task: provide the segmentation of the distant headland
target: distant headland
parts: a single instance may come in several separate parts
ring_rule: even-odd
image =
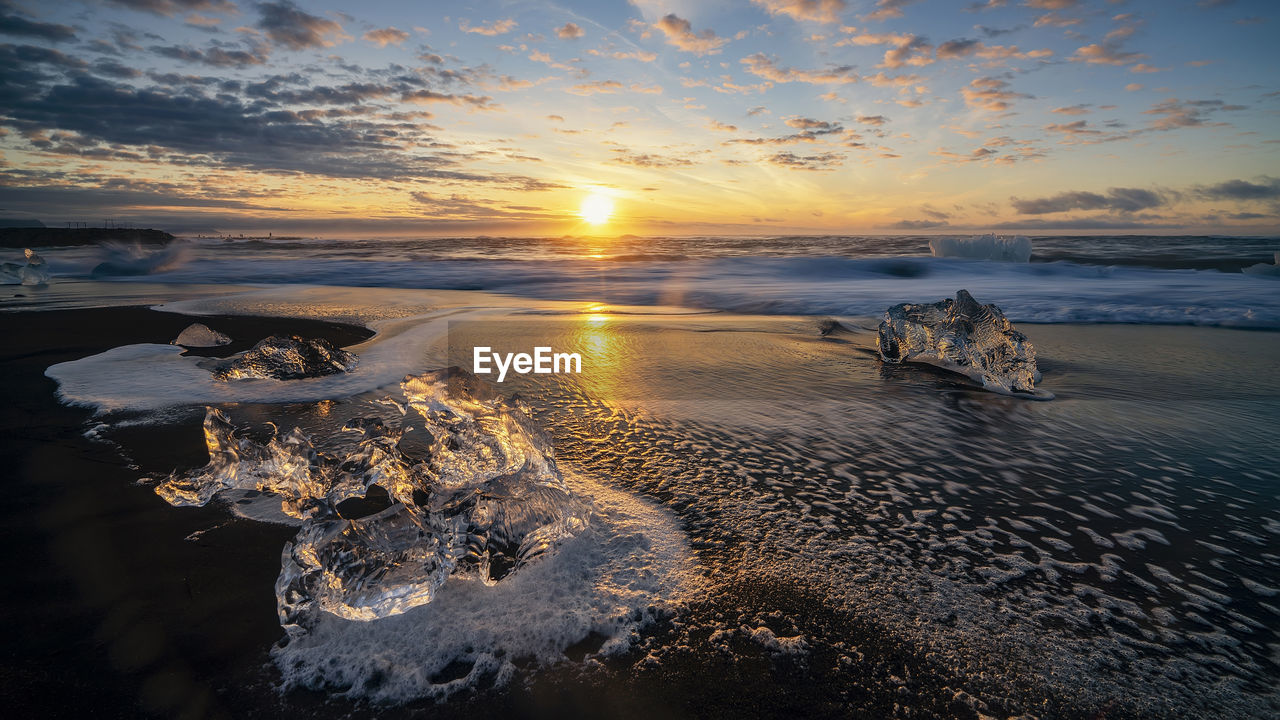
[[[153,229],[125,228],[55,227],[5,227],[0,224],[0,248],[17,248],[95,245],[104,240],[108,241],[154,245],[164,245],[175,239],[173,235],[164,231]]]

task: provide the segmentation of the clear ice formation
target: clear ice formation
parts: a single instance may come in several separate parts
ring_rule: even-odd
[[[350,371],[356,367],[358,360],[356,355],[336,347],[323,338],[312,338],[272,336],[264,339],[240,356],[216,366],[213,371],[214,377],[220,380],[232,380],[272,378],[282,380],[290,380],[325,376]]]
[[[987,234],[979,237],[936,237],[929,240],[931,254],[935,257],[976,259],[983,260],[1028,263],[1032,252],[1032,243],[1026,236],[1007,237]]]
[[[557,469],[550,441],[518,399],[507,400],[464,370],[453,368],[406,378],[401,385],[402,397],[380,401],[383,416],[356,417],[345,424],[341,434],[315,442],[299,429],[258,442],[235,427],[221,411],[208,407],[203,425],[210,463],[186,475],[171,475],[155,491],[173,506],[203,506],[221,492],[236,489],[272,493],[280,498],[282,511],[303,522],[294,540],[285,546],[276,590],[280,623],[291,636],[306,632],[319,611],[362,622],[395,615],[430,602],[449,577],[462,574],[492,585],[588,527],[591,506],[573,495]],[[345,500],[365,497],[375,484],[388,493],[390,506],[363,517],[346,517],[337,507]]]
[[[1054,395],[1033,387],[1041,376],[1037,369],[1035,349],[1025,335],[1015,329],[995,304],[981,305],[964,289],[958,291],[954,300],[947,299],[931,304],[899,304],[888,309],[878,328],[877,346],[881,358],[889,363],[918,362],[931,364],[966,375],[989,390],[1008,394],[1023,393],[1042,399],[1051,399]]]
[[[225,345],[232,342],[231,338],[224,334],[214,330],[201,323],[193,323],[183,330],[170,344],[188,347],[212,347]]]
[[[48,282],[51,276],[47,264],[44,259],[31,249],[27,248],[23,251],[27,260],[27,265],[6,262],[0,265],[0,284],[40,285]]]

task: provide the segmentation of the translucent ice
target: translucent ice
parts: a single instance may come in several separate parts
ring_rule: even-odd
[[[357,417],[347,422],[339,435],[314,441],[298,429],[260,441],[250,438],[213,407],[207,410],[204,429],[210,460],[202,469],[168,478],[155,491],[171,505],[204,505],[224,490],[255,490],[275,494],[286,514],[303,522],[296,538],[285,547],[276,588],[281,624],[292,634],[303,633],[320,611],[350,620],[371,620],[401,613],[429,602],[452,574],[464,574],[488,584],[496,583],[587,527],[591,508],[572,494],[555,464],[550,441],[518,401],[507,401],[472,376],[457,368],[405,378],[401,397],[379,404],[383,416]],[[364,517],[346,517],[338,504],[352,498],[365,497],[374,484],[386,491],[390,505]]]
[[[25,265],[7,262],[0,265],[0,284],[11,284],[38,285],[46,283],[50,280],[50,272],[44,259],[28,247],[24,252],[27,261]]]
[[[219,365],[214,371],[215,378],[223,380],[269,378],[288,380],[323,376],[350,371],[355,368],[359,358],[354,354],[335,347],[323,338],[312,338],[272,336],[263,340],[239,357]]]
[[[183,330],[171,344],[187,347],[214,347],[228,344],[232,342],[231,338],[200,323],[193,323]]]
[[[1053,398],[1052,394],[1034,388],[1034,384],[1041,378],[1036,366],[1035,349],[1025,335],[1015,329],[996,305],[980,305],[966,290],[959,290],[954,300],[947,299],[934,304],[899,304],[888,309],[878,328],[877,344],[881,358],[889,363],[923,362],[964,374],[979,382],[987,389],[1005,393],[1026,393],[1044,399]]]
[[[963,258],[1011,262],[1029,262],[1032,251],[1031,241],[1025,236],[1006,237],[987,234],[979,237],[940,237],[932,238],[929,243],[931,252],[934,257]]]

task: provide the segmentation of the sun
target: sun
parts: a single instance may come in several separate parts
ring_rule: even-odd
[[[584,221],[592,225],[600,225],[608,222],[613,213],[614,207],[613,200],[608,196],[597,192],[593,192],[584,198],[580,207],[579,214]]]

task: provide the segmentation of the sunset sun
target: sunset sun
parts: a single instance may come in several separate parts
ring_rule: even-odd
[[[580,217],[586,222],[592,225],[600,225],[608,222],[613,213],[614,204],[611,198],[603,194],[593,192],[583,199],[579,212]]]

